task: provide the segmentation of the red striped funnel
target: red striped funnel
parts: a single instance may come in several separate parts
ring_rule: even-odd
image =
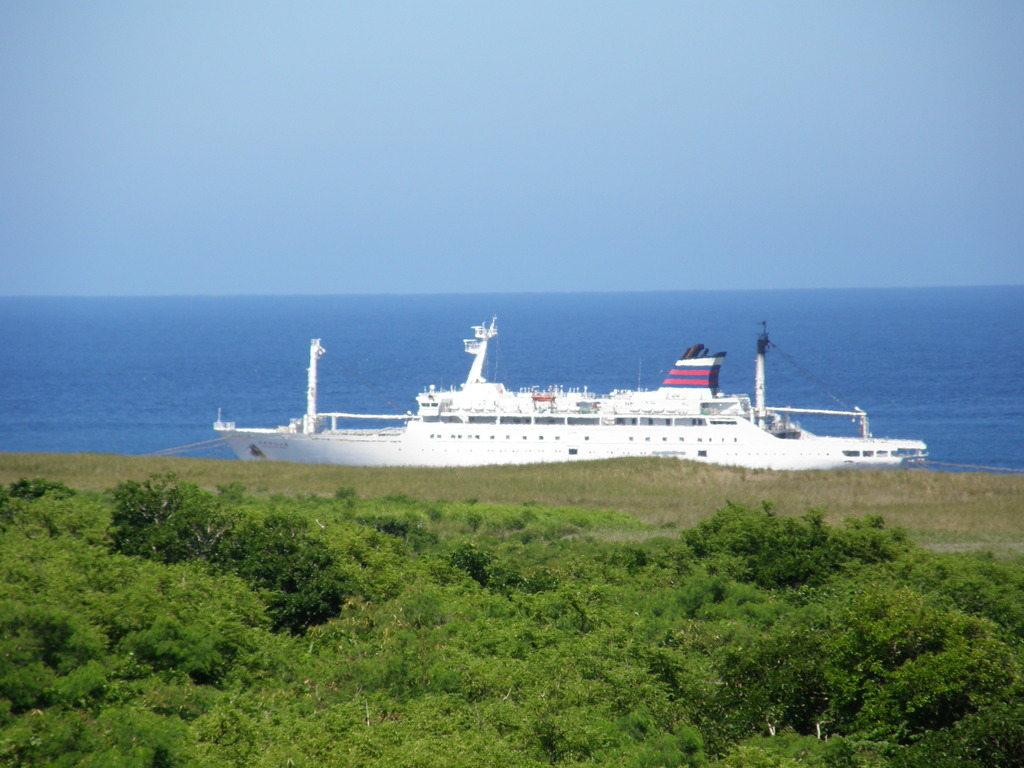
[[[662,384],[662,388],[675,389],[705,389],[717,392],[719,385],[719,372],[725,356],[724,352],[711,355],[702,345],[696,345],[688,350],[675,364]]]

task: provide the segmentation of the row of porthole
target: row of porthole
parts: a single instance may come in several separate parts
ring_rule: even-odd
[[[568,448],[568,455],[578,455],[579,448]],[[707,450],[697,450],[697,457],[707,457]],[[686,456],[685,451],[677,455]],[[514,450],[511,452],[515,453],[518,452]]]
[[[448,435],[449,440],[462,440],[464,435]],[[440,434],[431,434],[429,439],[444,439],[444,435]],[[478,435],[467,435],[465,439],[475,439],[479,440],[482,436]],[[644,441],[648,443],[652,441],[651,437],[647,436]],[[544,435],[539,435],[536,439],[544,441]],[[529,440],[529,435],[523,435],[522,440]],[[561,436],[555,436],[554,441],[561,441]],[[590,441],[590,436],[584,436],[583,441]],[[704,442],[703,438],[697,438],[696,443]],[[668,442],[668,437],[662,437],[662,442]],[[634,437],[630,436],[628,442],[634,442]],[[512,440],[510,435],[506,435],[505,440]],[[680,437],[678,442],[685,442],[685,438]],[[737,443],[739,439],[734,437],[732,443]],[[496,439],[496,435],[490,435],[491,440]],[[722,437],[721,442],[724,443],[728,440]],[[712,439],[708,438],[707,443],[713,443]]]
[[[651,442],[651,438],[646,436],[644,442]],[[662,437],[662,442],[668,442],[668,437]],[[734,443],[738,443],[738,438],[733,437],[732,442]],[[696,442],[700,443],[705,441],[701,438],[697,438]],[[721,442],[723,443],[727,442],[727,438],[721,438]],[[684,438],[680,437],[678,442],[685,442]],[[713,439],[709,438],[706,442],[713,443]],[[633,443],[634,438],[630,436],[629,441]]]
[[[454,440],[461,440],[464,436],[460,434],[461,435],[449,435],[447,439]],[[444,439],[444,435],[440,434],[431,434],[429,439]],[[468,439],[475,439],[479,440],[481,436],[478,434],[476,435],[469,435],[465,436]],[[561,441],[561,436],[555,436],[555,441]],[[512,440],[511,436],[507,435],[505,437],[506,440]],[[496,435],[491,435],[490,438],[492,440],[496,439]],[[525,435],[521,438],[526,441],[529,437]],[[539,440],[543,440],[544,436],[542,435],[537,438]],[[589,440],[589,437],[585,437],[584,440]]]

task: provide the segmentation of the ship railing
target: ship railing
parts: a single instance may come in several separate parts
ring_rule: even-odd
[[[351,420],[394,421],[409,421],[418,419],[419,417],[411,413],[407,413],[402,415],[388,414],[362,414],[335,412],[317,414],[318,420],[330,419],[330,431],[338,431],[338,419]]]
[[[233,422],[221,422],[215,424],[214,429],[217,431],[241,431],[246,433],[267,434],[278,434],[287,433],[291,431],[288,427],[258,428],[237,428]]]
[[[768,407],[764,410],[770,414],[799,414],[849,417],[858,420],[860,435],[863,438],[870,438],[871,435],[868,424],[868,417],[866,412],[858,408],[851,411],[846,411],[822,409],[813,409],[786,407]]]
[[[351,429],[329,430],[328,432],[340,435],[351,436],[358,436],[371,437],[376,436],[385,437],[391,435],[401,434],[404,428],[400,427],[384,427],[382,428],[356,429]]]

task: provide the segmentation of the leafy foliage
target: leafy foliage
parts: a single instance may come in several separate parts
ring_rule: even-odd
[[[0,544],[0,765],[213,766],[654,766],[995,767],[1019,765],[1023,754],[1021,565],[924,552],[874,517],[831,527],[817,511],[796,519],[730,504],[696,527],[671,537],[613,513],[408,498],[359,499],[347,488],[329,497],[249,497],[236,483],[213,494],[168,475],[122,484],[106,496],[67,493],[38,479],[3,491]]]
[[[268,609],[273,619],[275,629],[283,629],[299,635],[308,626],[321,623],[338,614],[350,591],[344,576],[337,567],[335,555],[324,542],[306,535],[307,524],[303,519],[275,513],[260,523],[247,524],[232,533],[216,557],[216,562],[236,573],[256,588],[268,592]]]
[[[768,504],[759,512],[731,503],[726,508],[680,537],[697,557],[709,560],[713,567],[742,581],[748,581],[765,588],[819,586],[844,566],[893,560],[908,549],[903,531],[885,531],[881,518],[851,521],[846,530],[835,530],[824,523],[824,513],[812,510],[799,519],[776,516]]]
[[[47,480],[43,478],[27,479],[22,478],[10,484],[8,492],[10,497],[21,499],[37,499],[48,494],[59,499],[66,498],[75,495],[75,491],[67,487],[64,483]]]
[[[0,707],[15,714],[60,701],[63,694],[75,699],[79,688],[90,688],[88,681],[97,672],[88,665],[102,656],[102,642],[98,634],[77,616],[64,609],[44,605],[29,605],[14,601],[0,602]]]
[[[124,554],[141,556],[167,563],[210,558],[234,523],[233,518],[222,510],[214,497],[193,483],[181,482],[173,474],[162,477],[154,475],[144,482],[129,481],[122,483],[113,491],[114,505],[111,529],[111,537],[116,548]]]

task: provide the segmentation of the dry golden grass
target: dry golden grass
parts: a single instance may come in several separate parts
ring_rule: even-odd
[[[405,468],[365,468],[217,460],[85,454],[0,454],[0,482],[9,483],[22,477],[44,477],[83,490],[102,491],[128,479],[142,480],[154,473],[172,473],[213,491],[220,485],[242,483],[252,494],[333,494],[340,487],[351,487],[363,498],[402,494],[426,500],[463,500],[471,498],[494,503],[519,504],[529,501],[551,506],[618,510],[651,524],[690,527],[730,501],[753,506],[769,500],[780,514],[799,515],[813,508],[824,510],[830,523],[870,514],[883,516],[888,525],[905,527],[923,542],[951,550],[993,546],[1013,550],[1024,547],[1024,475],[931,472],[922,470],[773,472],[693,464],[670,459],[625,459],[586,463],[439,469]]]

